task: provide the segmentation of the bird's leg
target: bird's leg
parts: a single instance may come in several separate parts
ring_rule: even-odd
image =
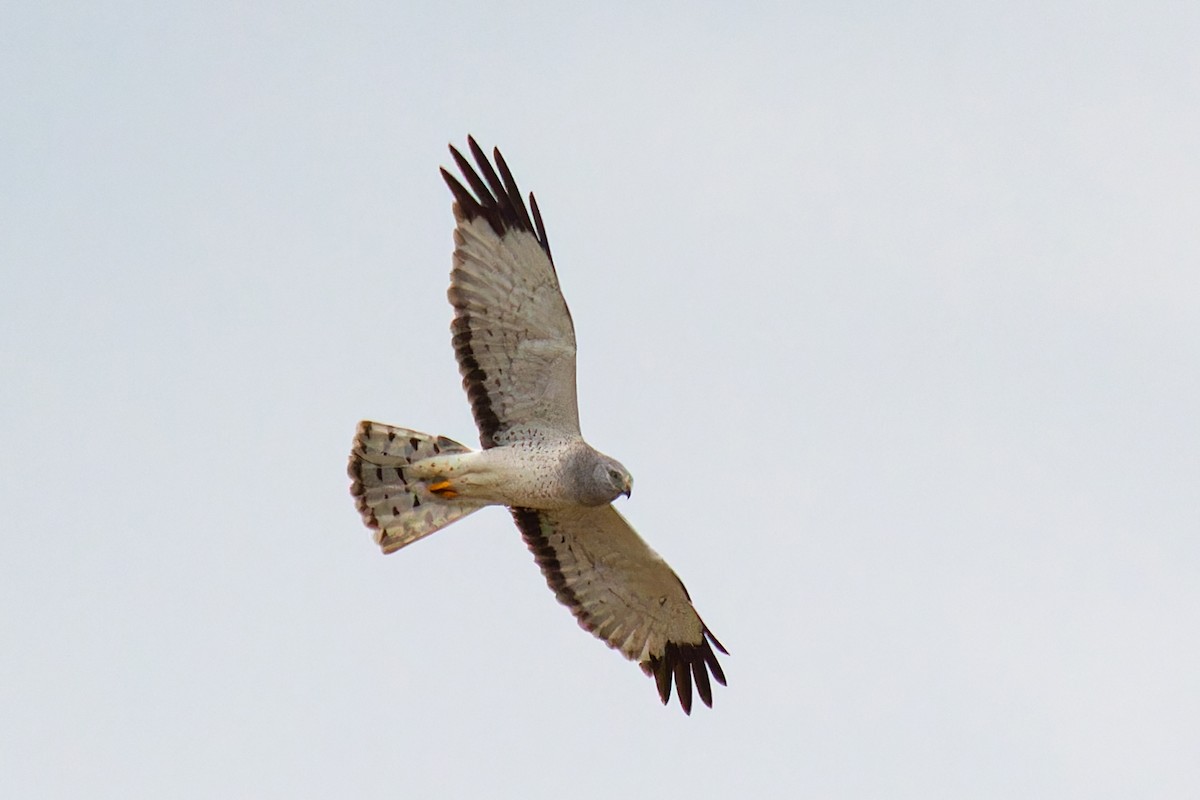
[[[442,478],[428,485],[429,491],[444,500],[450,500],[455,498],[459,494],[454,489],[449,480]]]

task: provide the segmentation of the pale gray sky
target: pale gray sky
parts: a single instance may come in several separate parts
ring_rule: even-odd
[[[806,11],[798,4],[567,4],[9,3],[0,14],[0,513],[0,795],[7,797],[580,797],[1063,798],[1196,797],[1200,788],[1200,80],[1200,8],[1193,3],[881,4]],[[506,513],[489,509],[389,558],[381,556],[355,512],[343,469],[356,422],[365,417],[476,441],[449,343],[450,196],[436,172],[468,132],[502,149],[523,188],[537,193],[579,337],[581,415],[588,439],[630,467],[639,490],[619,507],[683,577],[702,615],[732,653],[712,711],[660,707],[651,680],[579,629],[551,595]]]

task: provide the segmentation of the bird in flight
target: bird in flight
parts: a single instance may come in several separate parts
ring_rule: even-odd
[[[576,395],[576,343],[573,323],[558,282],[541,214],[532,193],[527,207],[500,150],[493,150],[494,165],[471,136],[467,139],[475,167],[453,145],[449,149],[466,185],[444,168],[440,171],[454,198],[455,246],[448,298],[453,308],[452,343],[480,436],[480,451],[447,438],[372,421],[359,423],[347,469],[358,509],[385,554],[394,552],[487,505],[506,505],[552,591],[584,628],[634,662],[655,680],[660,698],[666,705],[674,687],[684,713],[691,713],[693,684],[703,703],[712,707],[711,678],[722,685],[727,682],[713,649],[728,653],[696,613],[684,585],[666,562],[644,542],[611,504],[618,496],[631,496],[632,476],[618,461],[593,449],[581,436]]]

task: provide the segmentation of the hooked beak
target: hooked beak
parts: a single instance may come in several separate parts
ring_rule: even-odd
[[[625,483],[624,490],[622,493],[627,499],[631,497],[632,487],[632,478],[629,478]]]

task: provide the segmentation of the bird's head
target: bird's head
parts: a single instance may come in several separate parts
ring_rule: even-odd
[[[604,503],[610,502],[621,495],[631,497],[633,479],[628,470],[616,460],[601,454],[595,466],[593,475],[597,487],[603,487]]]

